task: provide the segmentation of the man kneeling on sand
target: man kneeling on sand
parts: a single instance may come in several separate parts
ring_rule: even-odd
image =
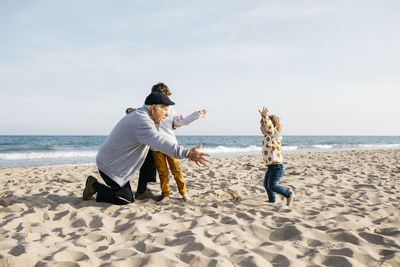
[[[156,125],[160,124],[168,115],[168,107],[175,104],[164,94],[157,92],[153,92],[145,99],[145,105],[129,115],[122,118],[117,124],[100,148],[96,159],[96,163],[100,174],[106,185],[99,183],[94,176],[89,176],[86,181],[86,186],[83,192],[83,200],[91,200],[96,192],[96,201],[122,205],[134,202],[134,198],[130,185],[130,180],[143,163],[150,147],[162,152],[172,157],[181,159],[186,158],[193,161],[199,166],[204,165],[210,161],[204,156],[210,156],[209,154],[200,152],[201,145],[190,149],[186,148],[159,135]],[[147,193],[157,200],[157,198],[149,190]]]

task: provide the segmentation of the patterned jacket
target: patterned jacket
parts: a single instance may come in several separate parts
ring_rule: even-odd
[[[283,163],[283,158],[281,152],[281,148],[282,136],[280,132],[274,127],[272,122],[267,115],[266,117],[262,117],[262,123],[266,126],[266,130],[264,133],[264,137],[262,143],[262,152],[264,161],[267,165]]]

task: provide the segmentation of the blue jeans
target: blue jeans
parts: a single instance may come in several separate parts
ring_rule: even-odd
[[[269,165],[264,180],[263,185],[268,195],[269,202],[274,202],[276,201],[275,196],[275,192],[284,196],[287,198],[291,196],[293,194],[292,193],[289,189],[279,185],[278,184],[281,178],[284,174],[284,165],[282,164],[275,164],[273,165]]]

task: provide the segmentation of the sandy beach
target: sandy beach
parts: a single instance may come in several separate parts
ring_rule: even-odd
[[[140,201],[124,206],[119,206],[82,200],[82,192],[88,175],[99,176],[95,166],[67,166],[57,167],[0,169],[0,266],[322,266],[400,266],[400,150],[356,151],[292,154],[285,154],[286,174],[281,181],[281,185],[290,187],[295,193],[293,205],[287,208],[285,200],[278,196],[276,204],[269,203],[262,183],[266,168],[260,156],[248,156],[216,158],[208,166],[199,168],[193,163],[186,160],[180,161],[189,194],[193,201],[189,203],[182,202],[172,178],[170,182],[172,192],[170,204],[159,204],[152,200]],[[158,183],[149,185],[153,192],[160,192]],[[132,188],[136,189],[137,175],[132,181]]]

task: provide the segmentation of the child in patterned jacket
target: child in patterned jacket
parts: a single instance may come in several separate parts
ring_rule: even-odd
[[[281,178],[284,174],[284,169],[283,160],[281,152],[281,145],[282,139],[280,122],[278,117],[274,115],[267,115],[268,111],[267,107],[263,107],[263,109],[259,111],[261,115],[261,128],[260,126],[261,131],[264,136],[262,146],[263,159],[268,167],[264,180],[263,185],[268,195],[269,202],[273,203],[276,201],[275,196],[275,192],[284,196],[287,200],[287,205],[289,206],[293,200],[294,195],[289,189],[282,186],[278,184]]]

